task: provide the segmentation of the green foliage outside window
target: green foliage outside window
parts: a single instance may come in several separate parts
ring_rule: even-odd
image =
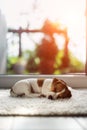
[[[21,57],[8,57],[8,62],[7,71],[8,75],[9,73],[14,74],[12,73],[19,74],[53,74],[59,74],[74,73],[83,72],[83,70],[84,66],[82,62],[77,59],[69,50],[68,48],[69,40],[68,34],[67,32],[67,28],[62,28],[62,25],[60,24],[55,24],[51,22],[48,20],[46,20],[41,30],[45,35],[40,44],[35,44],[36,46],[34,50],[32,51],[27,50],[24,52],[23,52]],[[65,41],[63,49],[60,50],[57,45],[54,37],[55,32],[56,33],[59,35],[62,35],[64,37]]]

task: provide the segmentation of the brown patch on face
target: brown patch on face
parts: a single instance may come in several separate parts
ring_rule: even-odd
[[[59,79],[58,78],[54,78],[53,80],[53,84],[59,81]]]
[[[43,84],[45,79],[38,79],[37,82],[38,86],[41,87],[42,87]]]
[[[57,78],[54,78],[52,83],[51,90],[51,91],[56,92],[56,93],[61,91],[66,88],[67,88],[67,85],[64,81]]]

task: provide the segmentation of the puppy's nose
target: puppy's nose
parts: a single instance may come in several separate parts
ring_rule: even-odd
[[[53,99],[52,95],[49,95],[48,98],[49,99],[53,100]]]

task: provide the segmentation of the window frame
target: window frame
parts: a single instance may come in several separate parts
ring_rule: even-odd
[[[87,76],[84,74],[75,74],[77,75],[73,74],[71,75],[0,75],[0,88],[11,88],[14,84],[16,82],[19,80],[23,79],[32,78],[59,78],[63,80],[67,83],[67,85],[73,88],[87,88]]]

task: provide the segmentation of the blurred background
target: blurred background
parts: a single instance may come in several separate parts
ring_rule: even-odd
[[[0,0],[0,74],[64,74],[81,73],[85,73],[86,51],[86,0]]]

